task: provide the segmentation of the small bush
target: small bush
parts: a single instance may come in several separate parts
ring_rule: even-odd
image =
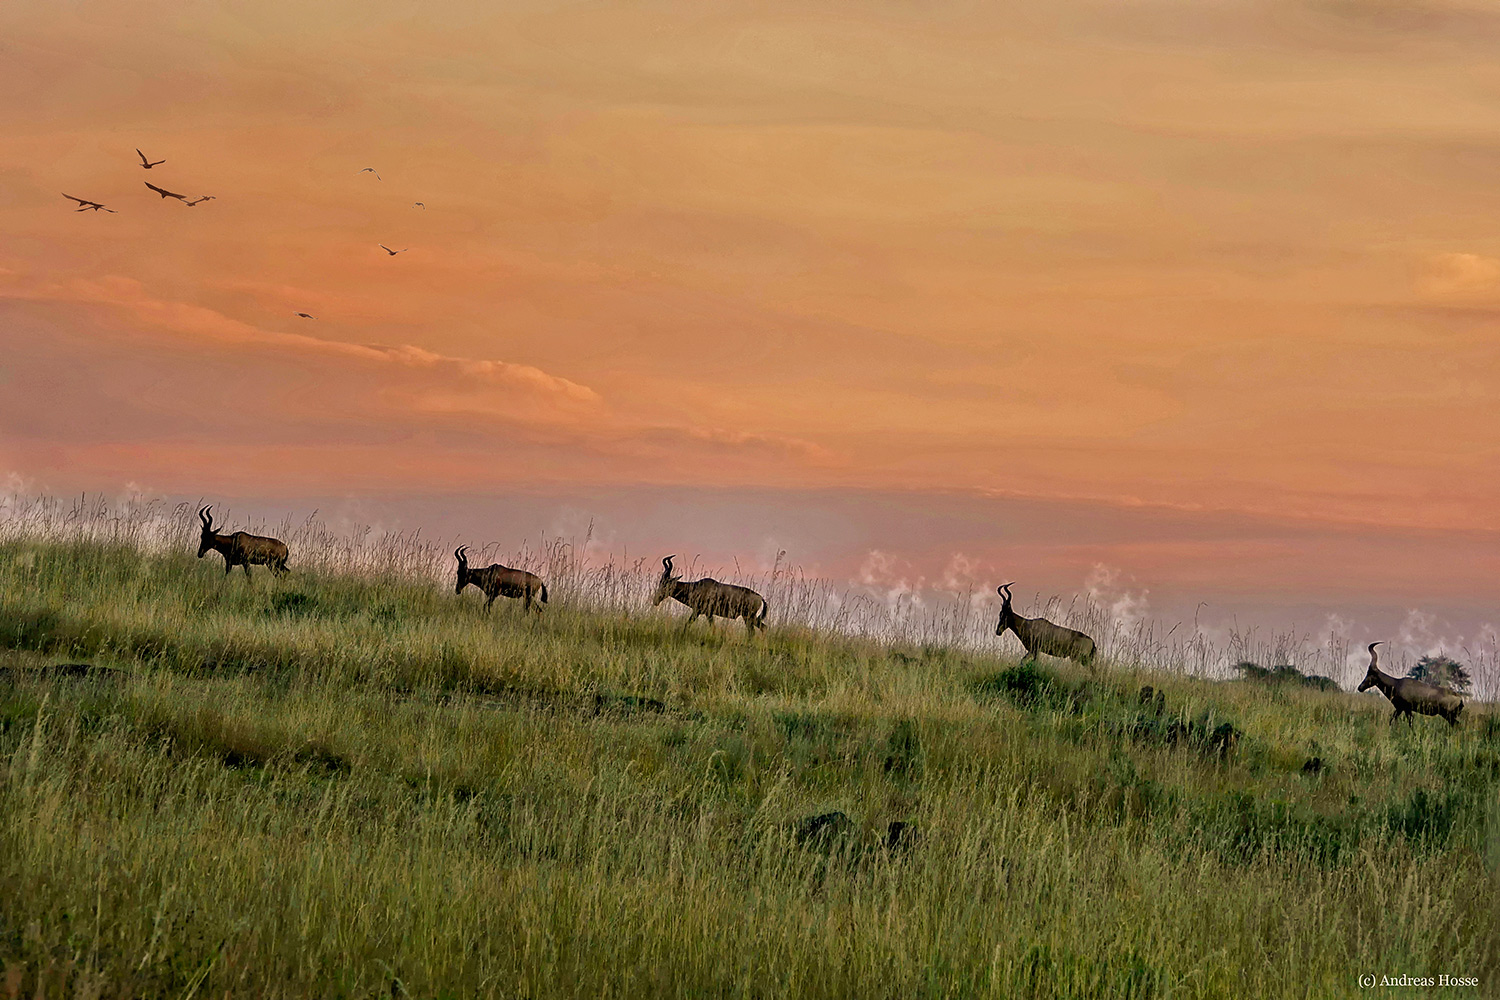
[[[269,610],[273,615],[283,615],[291,617],[303,617],[316,614],[320,603],[314,596],[299,591],[278,592],[271,599]]]
[[[1019,664],[977,681],[974,686],[975,693],[982,698],[1002,697],[1023,708],[1031,710],[1055,710],[1078,713],[1090,695],[1087,685],[1072,685],[1050,668],[1044,667],[1034,661],[1024,661]]]
[[[1287,684],[1327,691],[1342,690],[1334,679],[1321,675],[1306,675],[1293,665],[1280,665],[1269,668],[1262,667],[1250,661],[1241,661],[1234,668],[1245,681],[1267,684]]]

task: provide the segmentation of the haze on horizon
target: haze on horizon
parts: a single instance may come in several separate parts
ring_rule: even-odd
[[[598,512],[626,545],[670,544],[673,528],[714,546],[720,564],[780,547],[834,575],[880,571],[936,580],[960,555],[975,570],[1076,592],[1104,571],[1180,611],[1198,600],[1310,617],[1375,607],[1367,626],[1393,630],[1412,611],[1443,617],[1463,637],[1494,630],[1500,550],[1500,185],[1500,12],[1482,3],[1307,0],[1014,3],[729,4],[347,3],[21,2],[0,11],[0,476],[55,492],[145,487],[168,495],[237,498],[261,511],[342,502],[464,531],[455,510],[492,517],[514,498],[516,535]],[[210,201],[189,209],[143,188],[143,180]],[[118,210],[75,214],[62,191]],[[165,163],[143,172],[135,149]]]

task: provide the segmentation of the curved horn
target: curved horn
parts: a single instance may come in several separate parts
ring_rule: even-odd
[[[205,529],[212,529],[211,505],[200,508],[199,517]]]
[[[1371,667],[1375,666],[1378,660],[1378,655],[1376,647],[1384,643],[1384,641],[1378,641],[1370,644],[1369,643],[1368,650],[1371,656]]]
[[[1007,600],[1011,600],[1011,596],[1008,592],[1009,588],[1013,586],[1013,582],[1004,584],[997,587],[997,593]]]
[[[664,574],[670,576],[673,567],[672,565],[672,561],[675,556],[668,556],[663,559],[664,570]]]
[[[465,545],[456,549],[454,554],[460,563],[466,563],[466,552],[467,546]]]

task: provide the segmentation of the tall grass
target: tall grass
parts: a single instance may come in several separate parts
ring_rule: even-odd
[[[890,645],[982,651],[994,648],[996,607],[989,591],[944,593],[883,592],[853,583],[810,577],[781,554],[765,572],[734,572],[732,581],[753,587],[768,599],[770,624],[803,628]],[[1064,623],[1094,636],[1106,664],[1225,679],[1237,662],[1298,665],[1304,673],[1340,676],[1361,647],[1337,631],[1322,635],[1303,630],[1233,626],[1223,633],[1180,622],[1168,625],[1150,618],[1122,618],[1090,596],[1037,595],[1020,612]],[[68,499],[15,494],[0,498],[0,539],[101,543],[152,553],[194,551],[199,537],[195,505],[134,496],[113,501],[101,495]],[[303,519],[247,523],[247,530],[274,535],[290,544],[293,566],[300,571],[427,584],[452,580],[454,542],[423,536],[420,532],[376,531],[364,525],[338,531],[315,515]],[[470,551],[471,565],[498,561],[538,573],[547,581],[551,600],[573,610],[620,614],[645,612],[661,569],[656,558],[619,559],[611,553],[598,554],[586,538],[543,537],[511,551],[491,542]],[[1463,658],[1480,697],[1490,699],[1500,690],[1500,636],[1489,630],[1470,648],[1452,651]],[[1388,646],[1389,662],[1400,664],[1406,651]],[[220,525],[233,521],[233,511],[215,509]],[[704,570],[689,563],[685,571],[692,576]]]
[[[350,538],[319,550],[317,523],[266,526],[292,543],[296,574],[247,580],[195,559],[191,512],[148,508],[120,520],[63,504],[0,524],[0,996],[659,996],[1352,997],[1361,974],[1478,976],[1493,993],[1500,961],[1500,721],[1478,710],[1460,726],[1389,727],[1385,704],[1341,693],[1221,682],[1121,665],[1091,672],[1002,660],[971,647],[793,615],[752,641],[734,627],[682,629],[680,619],[639,607],[652,567],[592,567],[562,542],[520,554],[555,581],[560,599],[539,619],[453,595],[441,546],[416,537]],[[838,842],[798,844],[798,821],[836,808],[853,819],[854,834]],[[30,672],[67,659],[116,672],[59,679]],[[889,822],[914,823],[921,837],[908,852],[883,848]],[[1138,695],[1146,682],[1166,693],[1164,703]],[[794,597],[808,582],[770,581]]]

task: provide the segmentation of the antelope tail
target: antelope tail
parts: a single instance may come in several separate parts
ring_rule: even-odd
[[[759,615],[757,619],[757,624],[763,625],[766,619],[768,612],[768,602],[762,597],[762,607]]]
[[[545,584],[543,584],[540,591],[540,599],[542,603],[547,603],[548,599],[548,592]]]

